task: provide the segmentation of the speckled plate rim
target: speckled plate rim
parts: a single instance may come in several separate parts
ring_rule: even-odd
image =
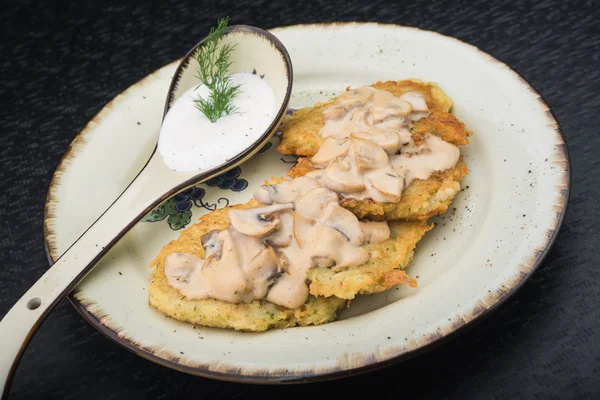
[[[545,258],[555,241],[564,219],[570,197],[571,179],[571,167],[568,147],[557,119],[548,104],[537,90],[523,77],[505,63],[474,46],[455,38],[419,28],[390,24],[353,22],[302,24],[268,29],[275,32],[290,29],[314,27],[357,26],[367,25],[418,31],[456,41],[482,55],[489,61],[509,70],[527,90],[531,92],[542,106],[549,126],[557,133],[560,140],[555,149],[558,154],[555,164],[563,175],[564,188],[558,188],[560,203],[555,205],[554,228],[548,231],[544,248],[533,250],[532,261],[527,265],[523,265],[511,287],[507,287],[494,295],[487,307],[478,304],[472,311],[470,320],[454,321],[447,333],[429,336],[426,344],[417,344],[412,348],[404,348],[383,360],[378,360],[377,357],[361,354],[360,362],[354,364],[351,369],[332,368],[325,370],[284,371],[280,374],[241,372],[235,368],[229,368],[227,372],[213,371],[200,365],[196,366],[189,366],[157,356],[150,349],[120,336],[118,332],[103,324],[98,317],[88,310],[88,306],[77,299],[73,293],[69,296],[69,300],[82,317],[100,332],[123,347],[149,360],[170,368],[194,375],[228,381],[261,384],[302,383],[337,379],[378,369],[412,358],[448,341],[478,323],[512,296],[529,278]],[[50,221],[53,217],[53,203],[57,201],[52,194],[52,188],[60,185],[63,173],[85,140],[85,136],[99,124],[114,104],[120,101],[132,90],[150,80],[155,79],[158,70],[131,86],[102,108],[73,140],[62,157],[49,184],[44,209],[44,234],[46,254],[50,263],[54,262],[53,253],[57,252],[51,238],[54,234]],[[161,69],[180,62],[177,60],[160,68]]]

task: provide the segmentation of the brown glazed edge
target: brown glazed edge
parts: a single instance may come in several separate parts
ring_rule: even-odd
[[[227,381],[264,384],[304,383],[336,379],[367,372],[398,363],[423,353],[453,338],[489,315],[515,293],[541,264],[555,241],[564,220],[570,195],[571,179],[571,168],[569,154],[565,139],[557,119],[547,103],[526,79],[503,62],[474,46],[455,38],[422,29],[391,24],[347,22],[341,23],[303,24],[271,29],[275,31],[309,26],[324,27],[332,26],[363,25],[394,27],[409,29],[436,35],[459,42],[486,56],[490,62],[496,63],[512,72],[537,98],[544,108],[548,124],[558,135],[560,142],[555,149],[556,166],[565,173],[564,182],[557,188],[560,192],[559,204],[555,205],[554,229],[548,230],[544,246],[533,250],[528,262],[521,265],[518,273],[514,275],[508,285],[504,284],[474,306],[470,313],[438,327],[437,332],[419,341],[412,339],[406,346],[389,349],[383,355],[380,349],[370,353],[357,354],[340,359],[334,368],[311,368],[304,370],[242,370],[234,365],[229,365],[219,362],[214,365],[191,363],[179,355],[168,353],[162,350],[144,346],[122,333],[122,328],[117,326],[100,310],[91,311],[95,304],[84,299],[78,299],[76,290],[68,298],[85,320],[106,336],[127,349],[149,360],[173,369],[195,375]],[[44,234],[46,251],[50,264],[56,256],[56,248],[53,242],[54,231],[52,226],[53,206],[57,201],[54,188],[60,186],[60,178],[85,140],[86,133],[99,123],[112,106],[122,99],[129,91],[151,79],[155,79],[156,71],[130,87],[106,105],[86,126],[74,139],[60,161],[50,183],[44,209]],[[170,64],[177,64],[178,60]]]

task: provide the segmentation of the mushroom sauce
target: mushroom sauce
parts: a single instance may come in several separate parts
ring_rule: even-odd
[[[369,258],[369,253],[361,246],[368,242],[383,242],[391,236],[387,222],[360,222],[353,213],[339,206],[338,195],[309,178],[302,177],[272,186],[262,186],[254,196],[267,205],[248,209],[228,209],[230,226],[227,230],[209,232],[201,240],[206,253],[205,259],[190,254],[174,253],[165,258],[165,271],[169,285],[177,289],[189,299],[212,298],[234,303],[247,302],[264,298],[276,304],[294,309],[305,303],[309,294],[306,278],[308,270],[316,265],[342,269],[354,267],[365,263]]]
[[[311,159],[313,165],[318,169],[305,175],[345,197],[360,199],[371,199],[377,202],[399,202],[403,189],[415,179],[427,179],[433,172],[446,170],[455,166],[460,155],[458,147],[430,134],[425,135],[421,143],[415,143],[409,130],[412,122],[428,115],[429,111],[423,95],[417,92],[409,92],[397,97],[388,92],[370,87],[362,87],[344,93],[324,111],[325,124],[320,132],[325,139],[319,150]]]
[[[412,122],[430,114],[424,98],[419,92],[408,92],[399,97],[367,86],[343,93],[324,112],[325,124],[320,132],[326,140],[311,160],[316,169],[305,176],[259,188],[253,196],[265,206],[246,209],[228,209],[230,226],[227,230],[209,232],[201,240],[206,253],[204,259],[188,253],[173,253],[166,257],[164,263],[168,284],[190,299],[212,298],[233,303],[250,302],[261,298],[288,308],[297,308],[307,301],[309,290],[306,283],[307,271],[316,266],[344,269],[366,264],[370,257],[363,245],[367,243],[380,243],[390,238],[390,229],[387,222],[359,221],[355,215],[339,205],[339,195],[361,199],[371,199],[377,202],[399,202],[404,188],[415,179],[427,179],[434,171],[443,171],[456,165],[460,154],[457,147],[428,133],[420,143],[415,143],[409,130]]]

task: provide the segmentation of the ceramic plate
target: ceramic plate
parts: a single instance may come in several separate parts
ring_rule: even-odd
[[[413,77],[436,82],[454,99],[454,112],[474,133],[470,144],[462,152],[471,171],[449,212],[434,219],[437,225],[419,244],[409,274],[418,277],[419,288],[401,287],[381,294],[357,298],[336,322],[320,326],[249,333],[197,327],[168,318],[148,306],[149,262],[166,242],[177,237],[181,229],[216,207],[245,202],[266,178],[285,175],[296,159],[276,153],[276,138],[251,160],[233,170],[172,199],[133,229],[69,297],[87,321],[124,347],[158,363],[193,374],[238,381],[267,382],[291,382],[324,379],[362,371],[403,359],[475,322],[512,294],[534,271],[548,251],[561,224],[568,199],[570,178],[567,149],[556,120],[539,94],[508,66],[470,45],[435,33],[392,25],[350,23],[294,26],[271,30],[288,48],[294,67],[294,87],[290,108],[306,106],[338,94],[348,86],[357,86],[381,80],[397,80]],[[44,226],[49,258],[56,259],[124,189],[146,162],[156,142],[167,89],[177,61],[139,81],[108,104],[73,141],[54,175],[47,198]]]

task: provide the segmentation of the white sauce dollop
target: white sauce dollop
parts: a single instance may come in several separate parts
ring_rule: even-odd
[[[158,150],[167,166],[176,171],[184,172],[208,170],[218,166],[242,152],[258,139],[270,125],[276,112],[274,94],[270,86],[258,76],[250,73],[237,73],[230,75],[233,85],[241,85],[240,92],[233,102],[238,112],[222,117],[213,123],[196,107],[194,100],[201,96],[206,99],[210,91],[204,86],[194,87],[185,92],[173,105],[166,115],[161,128],[158,144]]]

